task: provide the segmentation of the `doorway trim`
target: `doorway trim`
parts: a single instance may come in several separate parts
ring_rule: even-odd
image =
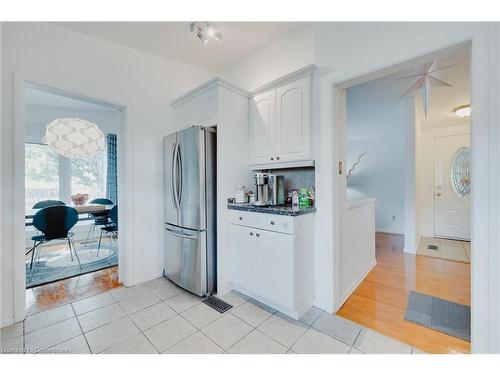
[[[14,257],[13,261],[14,271],[14,323],[23,320],[26,315],[26,276],[24,251],[15,251],[25,248],[25,202],[25,162],[24,157],[25,129],[25,89],[27,84],[38,86],[54,93],[73,98],[114,108],[120,113],[120,118],[118,150],[118,202],[120,206],[119,217],[119,227],[123,228],[123,234],[118,238],[119,278],[125,285],[133,285],[133,220],[124,220],[125,217],[133,218],[133,155],[132,130],[129,125],[133,110],[132,106],[114,103],[113,101],[102,98],[96,98],[93,94],[76,93],[77,90],[48,82],[38,77],[28,77],[20,72],[15,72],[13,77],[14,101],[14,183],[16,187],[14,194]]]
[[[334,134],[332,152],[335,162],[344,161],[346,156],[345,147],[346,139],[340,135],[346,133],[345,108],[339,108],[339,103],[345,103],[347,88],[358,84],[397,72],[416,63],[450,53],[453,49],[469,47],[471,56],[471,104],[474,109],[474,116],[471,120],[471,145],[473,153],[473,167],[474,171],[472,197],[471,244],[473,248],[471,268],[472,353],[489,353],[500,352],[500,288],[496,287],[500,282],[498,271],[500,267],[500,235],[498,229],[500,225],[500,198],[497,193],[500,186],[500,177],[496,168],[500,163],[500,152],[498,145],[500,138],[500,110],[497,104],[500,100],[500,72],[497,71],[500,64],[500,26],[490,24],[469,39],[458,44],[431,51],[427,54],[372,72],[339,81],[330,79],[333,109],[332,124]],[[333,234],[340,237],[346,204],[346,179],[335,172],[333,191],[339,199],[333,209]],[[337,238],[333,243],[333,259],[334,283],[333,298],[334,312],[340,308],[339,273],[340,242]],[[488,217],[487,225],[483,224]]]

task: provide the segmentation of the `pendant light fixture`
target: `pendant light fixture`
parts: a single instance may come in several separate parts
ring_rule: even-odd
[[[99,152],[104,150],[105,141],[103,133],[96,124],[86,120],[78,118],[64,118],[57,119],[48,124],[46,128],[46,134],[42,140],[52,149],[56,152],[68,158],[90,158]]]

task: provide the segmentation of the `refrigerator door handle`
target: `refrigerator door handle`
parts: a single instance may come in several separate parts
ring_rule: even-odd
[[[178,150],[177,154],[178,162],[178,176],[179,180],[178,183],[178,205],[180,209],[180,207],[182,199],[183,185],[182,180],[183,182],[183,174],[182,155],[180,145],[178,145]]]
[[[179,166],[178,161],[179,145],[178,141],[174,146],[174,150],[172,164],[172,190],[174,202],[177,210],[179,210],[180,207],[178,193],[178,170]]]
[[[175,236],[187,239],[192,239],[196,240],[199,238],[196,236],[190,235],[181,233],[171,229],[167,227],[164,228],[171,234]]]

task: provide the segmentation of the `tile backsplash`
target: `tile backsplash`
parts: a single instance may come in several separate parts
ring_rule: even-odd
[[[277,169],[271,170],[268,172],[278,175],[283,175],[285,179],[285,190],[287,191],[290,189],[298,189],[304,187],[315,187],[315,167],[304,167],[302,168],[297,168]]]

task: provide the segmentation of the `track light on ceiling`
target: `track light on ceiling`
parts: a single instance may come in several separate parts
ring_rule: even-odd
[[[199,38],[203,45],[207,44],[209,40],[214,40],[220,42],[222,37],[221,32],[217,32],[214,27],[209,24],[211,23],[205,22],[192,22],[190,25],[190,31],[195,32],[197,37]]]

